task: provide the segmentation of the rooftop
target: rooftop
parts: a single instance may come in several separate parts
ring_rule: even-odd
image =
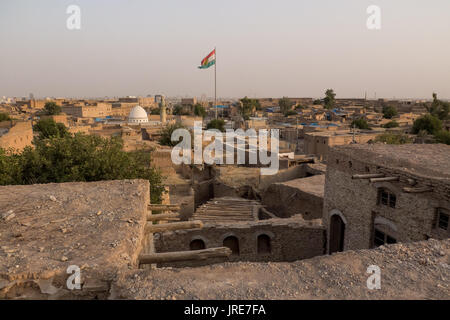
[[[125,180],[121,181],[113,181],[10,186],[0,186],[0,295],[5,283],[19,281],[23,282],[42,279],[59,279],[67,277],[67,268],[71,265],[79,265],[86,277],[101,275],[105,276],[122,268],[136,267],[137,255],[141,248],[146,216],[147,205],[149,201],[149,182],[144,180]]]
[[[415,144],[393,145],[378,144],[358,144],[339,146],[333,148],[334,152],[343,153],[357,160],[373,164],[379,166],[394,168],[411,173],[442,179],[450,179],[450,146],[442,144]]]
[[[450,251],[450,240],[431,240],[415,243],[390,245],[371,250],[350,251],[287,263],[280,262],[258,263],[241,262],[216,264],[197,268],[165,269],[132,271],[122,274],[116,284],[118,296],[129,299],[223,299],[227,300],[246,299],[450,299],[450,285],[448,280]],[[367,285],[368,274],[366,269],[371,265],[378,265],[382,270],[381,290],[368,290]]]
[[[317,175],[309,177],[296,179],[281,183],[281,184],[295,188],[296,188],[306,193],[309,193],[322,198],[324,197],[325,175]]]

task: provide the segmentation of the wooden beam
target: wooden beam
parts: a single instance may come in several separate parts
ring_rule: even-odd
[[[150,204],[149,206],[148,204],[148,209],[151,210],[168,211],[177,211],[181,209],[179,205],[172,205],[154,204]]]
[[[371,183],[378,182],[383,182],[398,181],[399,179],[399,177],[384,177],[382,178],[371,178],[370,181]]]
[[[147,264],[162,263],[182,261],[205,260],[212,258],[218,258],[227,257],[231,255],[232,251],[227,247],[218,247],[216,248],[212,248],[200,250],[185,251],[171,252],[148,254],[143,254],[139,255],[139,264]]]
[[[386,175],[379,173],[375,173],[373,174],[356,174],[352,176],[352,179],[364,179],[379,178],[383,177]]]
[[[404,187],[403,190],[404,192],[409,193],[418,193],[431,192],[433,189],[430,187],[417,187],[419,188]]]
[[[204,227],[202,221],[196,220],[192,221],[188,221],[178,222],[159,224],[154,225],[152,224],[148,224],[145,228],[145,232],[148,233],[155,233],[169,231],[185,229],[191,229],[200,228]]]
[[[172,213],[154,214],[150,214],[150,212],[147,216],[147,221],[152,221],[171,220],[180,220],[180,214],[178,213]]]

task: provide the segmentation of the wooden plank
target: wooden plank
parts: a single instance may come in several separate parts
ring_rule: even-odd
[[[200,250],[185,251],[171,252],[148,254],[143,254],[139,255],[139,264],[146,264],[163,263],[181,261],[206,260],[212,258],[219,258],[226,257],[230,256],[232,252],[229,248],[225,247],[219,247],[215,248],[212,248]]]
[[[178,205],[171,205],[155,204],[152,204],[148,205],[148,207],[149,210],[167,211],[176,211],[180,210],[180,206]]]
[[[148,233],[155,233],[169,231],[185,229],[190,229],[201,228],[204,226],[203,225],[202,221],[194,220],[196,221],[188,221],[158,224],[155,225],[149,224],[145,227],[145,232]]]
[[[148,214],[147,217],[147,221],[153,221],[170,220],[180,220],[180,214],[178,213],[164,213],[162,214]]]

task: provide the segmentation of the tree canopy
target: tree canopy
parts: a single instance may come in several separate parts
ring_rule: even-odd
[[[12,119],[10,117],[9,114],[5,113],[4,113],[0,113],[0,122],[4,121],[8,121]]]
[[[291,111],[294,104],[289,98],[285,97],[283,97],[283,98],[279,100],[280,111],[286,116],[289,111]]]
[[[333,109],[335,105],[335,98],[336,94],[335,94],[333,89],[327,89],[325,93],[324,103],[326,109]]]
[[[396,108],[395,107],[386,105],[387,106],[383,106],[383,111],[382,109],[383,117],[387,119],[391,119],[399,114]]]
[[[45,118],[47,119],[40,119],[34,126],[34,130],[39,133],[39,139],[44,139],[54,137],[64,137],[68,135],[69,134],[67,129],[64,124],[60,123],[56,123],[53,119],[49,118]]]
[[[436,93],[433,93],[433,101],[430,107],[427,108],[429,113],[434,116],[441,120],[445,120],[450,118],[449,114],[450,110],[450,103],[438,99]]]
[[[76,181],[92,181],[126,179],[144,179],[149,180],[151,187],[151,198],[154,203],[159,202],[163,191],[162,178],[158,170],[151,166],[150,153],[141,151],[133,152],[126,152],[122,150],[123,144],[119,137],[108,138],[92,135],[86,135],[79,133],[74,136],[67,135],[63,137],[53,136],[49,138],[39,139],[34,142],[35,147],[26,147],[21,153],[15,154],[0,150],[0,185],[19,184],[56,183]]]
[[[177,124],[172,124],[165,127],[161,130],[160,135],[159,143],[162,145],[169,146],[175,146],[179,143],[177,141],[173,142],[171,139],[172,134],[176,129],[180,129],[185,127],[184,126],[180,124],[176,123]]]
[[[352,129],[354,127],[361,129],[366,129],[370,130],[370,127],[368,123],[365,119],[361,118],[354,120],[351,124]]]
[[[198,103],[194,105],[194,115],[202,117],[204,117],[206,116],[206,112],[205,108],[200,104]]]
[[[60,112],[61,114],[61,107],[54,102],[46,102],[44,106],[44,110],[45,114],[50,115],[58,115]]]
[[[222,131],[220,132],[225,132],[225,121],[222,119],[212,119],[207,125],[206,129],[216,129]]]
[[[247,96],[241,99],[240,98],[240,103],[239,112],[244,119],[244,120],[248,120],[250,116],[254,113],[254,111],[261,107],[260,106],[259,100],[255,99],[249,99]]]
[[[422,131],[426,131],[428,134],[432,134],[433,135],[437,133],[442,130],[442,123],[440,119],[430,114],[427,114],[415,120],[412,129],[412,133],[417,134]]]
[[[397,121],[393,120],[383,125],[383,128],[394,128],[399,127],[399,123]]]

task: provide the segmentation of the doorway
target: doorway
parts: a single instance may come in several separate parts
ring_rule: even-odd
[[[331,216],[330,225],[330,238],[329,253],[331,254],[335,252],[342,252],[344,249],[345,228],[345,224],[341,217],[335,214]]]

